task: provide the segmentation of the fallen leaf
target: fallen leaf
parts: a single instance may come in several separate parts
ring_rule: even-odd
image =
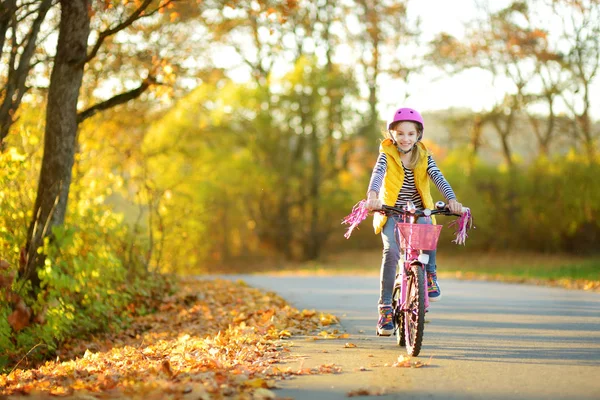
[[[261,378],[257,378],[255,379],[249,380],[245,382],[244,383],[245,386],[255,388],[266,388],[270,387],[265,379]]]
[[[364,388],[361,388],[347,392],[347,397],[368,396],[381,396],[385,394],[385,390],[382,388],[378,389],[370,388],[371,389]]]
[[[157,311],[140,315],[132,315],[127,329],[121,332],[109,332],[85,340],[69,339],[56,351],[56,357],[37,369],[29,364],[27,369],[15,369],[10,376],[0,374],[1,395],[23,395],[34,392],[48,397],[52,387],[57,395],[91,395],[96,398],[137,398],[151,400],[184,398],[188,400],[218,398],[271,399],[276,382],[297,375],[336,374],[341,372],[341,367],[331,364],[295,370],[272,365],[290,356],[289,343],[285,348],[280,342],[281,336],[314,335],[320,332],[318,339],[332,339],[341,335],[334,329],[323,329],[334,317],[324,317],[316,311],[300,311],[292,307],[274,293],[266,294],[255,288],[229,281],[215,279],[182,281],[176,289],[161,297],[156,295],[156,304],[132,303],[127,309],[131,314],[144,309]]]
[[[25,328],[30,324],[31,310],[29,307],[28,308],[22,299],[16,304],[14,311],[6,318],[14,331],[17,332]]]
[[[283,330],[279,332],[279,337],[282,338],[288,338],[292,336],[292,333],[290,331],[286,330]]]

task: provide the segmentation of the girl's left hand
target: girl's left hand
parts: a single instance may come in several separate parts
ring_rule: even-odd
[[[449,200],[448,207],[452,213],[457,214],[462,214],[462,208],[463,208],[462,204],[457,201],[456,199]]]

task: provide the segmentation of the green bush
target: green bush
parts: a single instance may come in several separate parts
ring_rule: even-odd
[[[557,156],[551,159],[540,158],[527,164],[519,163],[511,170],[500,166],[486,165],[480,161],[471,169],[467,168],[462,158],[450,156],[440,166],[462,201],[472,209],[477,230],[473,231],[469,239],[469,247],[487,250],[516,250],[546,252],[597,253],[600,249],[597,245],[600,239],[600,185],[595,184],[600,168],[600,163],[589,161],[572,153],[566,156]]]
[[[34,198],[34,181],[30,177],[34,168],[32,158],[19,153],[14,147],[0,155],[0,259],[8,262],[8,267],[0,268],[0,278],[12,283],[5,287],[0,286],[0,371],[22,360],[20,367],[52,356],[59,345],[65,340],[105,330],[119,330],[126,326],[137,305],[147,302],[166,287],[168,283],[162,276],[151,276],[143,262],[130,260],[144,260],[140,252],[146,250],[140,245],[131,246],[132,241],[137,240],[122,221],[122,216],[114,213],[101,202],[89,199],[102,199],[83,187],[73,184],[69,205],[68,217],[64,226],[52,228],[52,240],[47,238],[39,251],[45,253],[45,265],[38,271],[41,283],[34,299],[29,282],[11,278],[17,276],[20,250],[24,246]],[[31,317],[24,327],[15,329],[8,320],[21,299],[31,312]],[[150,309],[151,305],[138,308]],[[131,254],[132,247],[137,254]]]

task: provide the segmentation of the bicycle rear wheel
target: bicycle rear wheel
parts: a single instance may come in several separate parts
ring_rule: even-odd
[[[423,266],[417,263],[411,266],[407,273],[407,301],[406,310],[404,313],[404,317],[406,344],[407,353],[411,356],[416,356],[420,353],[424,332],[425,308],[425,282]]]

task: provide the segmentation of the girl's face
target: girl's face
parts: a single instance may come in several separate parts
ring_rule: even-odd
[[[397,144],[397,146],[406,151],[410,150],[417,141],[419,134],[417,129],[417,125],[413,122],[409,121],[401,121],[396,124],[390,131],[393,137]]]

